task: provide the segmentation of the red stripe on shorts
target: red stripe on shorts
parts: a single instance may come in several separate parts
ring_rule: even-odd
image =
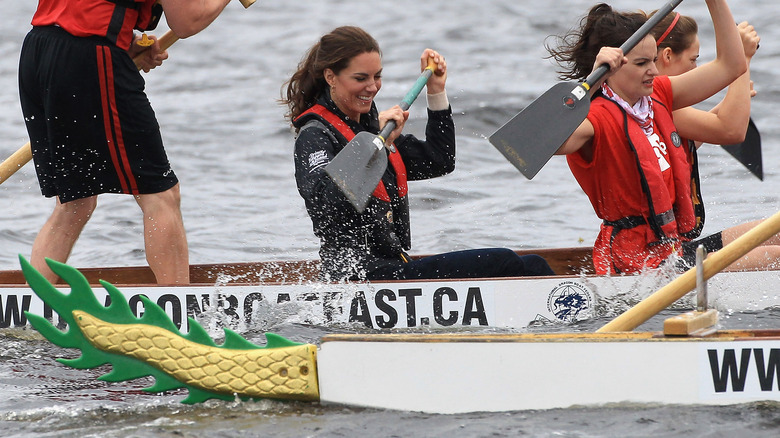
[[[113,64],[110,49],[106,46],[97,46],[97,52],[98,72],[100,83],[102,108],[105,131],[112,162],[124,193],[139,194],[136,181],[129,163],[122,135],[120,122],[116,104],[116,98],[115,94]]]

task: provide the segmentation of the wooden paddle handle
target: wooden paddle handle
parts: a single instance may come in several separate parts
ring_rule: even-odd
[[[15,152],[7,159],[0,164],[0,183],[4,182],[9,178],[20,168],[32,159],[31,144],[28,142]]]
[[[676,301],[695,288],[696,282],[696,268],[689,270],[604,326],[597,330],[597,332],[608,332],[631,331]],[[738,238],[720,250],[710,254],[703,263],[703,271],[705,281],[724,269],[771,237],[780,232],[780,212],[778,212]]]
[[[161,51],[164,51],[171,47],[175,42],[179,40],[179,37],[170,30],[157,39],[160,45]],[[146,52],[144,51],[133,58],[134,62],[139,70],[142,68],[140,64],[141,59],[145,56]]]

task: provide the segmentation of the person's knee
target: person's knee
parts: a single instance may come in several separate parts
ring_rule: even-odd
[[[506,272],[502,275],[517,276],[537,276],[556,275],[544,258],[535,254],[519,255],[514,251],[508,248],[495,248],[489,250],[493,256],[504,261],[503,265]]]
[[[556,275],[552,269],[544,258],[538,255],[534,254],[527,255],[521,256],[521,258],[525,267],[526,275],[533,276]]]
[[[506,258],[511,258],[517,255],[516,252],[511,249],[507,248],[492,248],[487,250],[495,255],[497,255]]]
[[[174,187],[162,192],[150,194],[137,195],[136,198],[137,203],[145,214],[153,214],[153,212],[157,212],[165,210],[171,211],[169,210],[179,211],[180,209],[181,197],[178,183]]]
[[[54,212],[53,214],[57,216],[59,220],[70,222],[78,222],[85,223],[90,219],[97,205],[97,196],[74,200],[64,203],[57,201]]]

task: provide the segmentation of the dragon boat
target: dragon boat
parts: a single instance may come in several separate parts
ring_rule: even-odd
[[[184,388],[189,392],[182,402],[193,403],[215,398],[228,400],[266,398],[447,414],[483,411],[507,411],[615,403],[730,404],[762,400],[780,401],[780,330],[715,330],[717,311],[691,312],[666,320],[663,332],[633,332],[526,334],[435,333],[431,334],[335,334],[323,336],[317,344],[300,344],[267,332],[265,346],[255,345],[229,329],[225,329],[224,342],[218,346],[196,320],[189,318],[188,331],[183,333],[160,306],[143,295],[139,299],[144,311],[140,317],[135,316],[122,291],[103,281],[109,304],[99,300],[85,277],[74,268],[51,261],[50,266],[70,285],[70,292],[62,293],[22,259],[23,268],[31,288],[59,318],[26,312],[27,320],[45,337],[60,347],[80,349],[81,357],[57,360],[73,368],[92,368],[108,364],[113,368],[100,379],[116,382],[153,375],[156,383],[145,390],[155,392]]]
[[[66,293],[51,284],[20,255],[22,272],[31,289],[57,317],[25,311],[24,316],[39,333],[58,346],[81,350],[78,358],[57,360],[74,368],[112,367],[101,379],[119,381],[152,376],[156,382],[146,391],[157,392],[183,388],[188,391],[185,404],[212,399],[237,399],[273,398],[436,413],[455,413],[560,408],[578,405],[601,405],[611,403],[732,404],[756,401],[780,401],[780,330],[717,330],[718,311],[707,307],[707,281],[780,230],[780,212],[706,259],[703,248],[698,249],[697,264],[593,333],[520,333],[336,334],[323,336],[317,344],[300,344],[267,332],[265,347],[257,345],[225,327],[223,343],[218,346],[199,322],[189,317],[187,333],[182,332],[161,306],[147,296],[138,297],[144,311],[137,317],[123,293],[115,285],[101,281],[109,299],[99,300],[85,276],[70,266],[49,260],[49,267],[71,287]],[[632,332],[635,328],[697,287],[696,310],[667,319],[661,332]]]

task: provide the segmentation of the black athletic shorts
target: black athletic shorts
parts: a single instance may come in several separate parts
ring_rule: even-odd
[[[22,109],[31,143],[35,167],[42,193],[47,197],[58,196],[62,203],[103,193],[145,194],[162,192],[174,186],[178,182],[165,153],[157,120],[144,91],[145,83],[133,61],[126,52],[101,37],[76,37],[55,26],[33,28],[25,39],[20,57],[19,84]]]

